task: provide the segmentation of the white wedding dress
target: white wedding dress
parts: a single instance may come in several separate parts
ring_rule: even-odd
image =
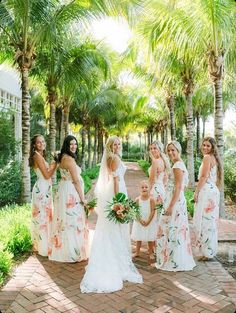
[[[119,183],[119,192],[127,193],[124,177],[126,168],[122,162],[120,162],[118,169],[108,176],[107,182],[102,187],[102,192],[98,190],[97,192],[98,200],[97,208],[98,218],[93,239],[88,265],[87,265],[85,274],[80,285],[81,291],[83,293],[88,293],[92,292],[99,293],[108,293],[121,290],[123,286],[123,281],[127,281],[135,283],[142,283],[142,277],[132,262],[131,253],[130,235],[129,230],[129,225],[116,223],[109,221],[106,217],[107,213],[105,211],[114,194],[114,184],[113,177],[118,175]]]

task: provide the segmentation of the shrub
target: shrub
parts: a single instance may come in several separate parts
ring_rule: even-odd
[[[191,217],[193,217],[194,211],[194,204],[193,197],[194,199],[194,194],[192,190],[189,189],[185,191],[185,196],[187,204],[187,209]]]
[[[99,169],[100,167],[96,165],[96,166],[93,167],[84,171],[83,171],[81,176],[83,177],[85,187],[84,188],[86,194],[91,188],[92,184],[92,180],[96,179],[97,178],[99,173]]]
[[[236,201],[236,154],[235,152],[233,153],[227,153],[225,154],[224,163],[224,176],[225,190],[225,194],[229,196],[232,199],[230,200]]]
[[[2,284],[4,280],[4,276],[5,276],[9,273],[12,266],[12,261],[13,255],[9,252],[6,250],[4,250],[3,245],[0,245],[0,285]]]
[[[16,162],[10,161],[4,168],[0,170],[0,206],[3,206],[7,204],[10,204],[19,202],[21,192],[22,182],[20,165],[19,163],[15,161]]]
[[[138,163],[139,165],[143,170],[148,177],[149,175],[148,170],[150,166],[150,163],[148,161],[144,160],[139,160]]]
[[[16,222],[14,226],[12,228],[9,241],[8,241],[6,246],[8,251],[12,252],[14,256],[15,257],[21,255],[31,250],[32,246],[31,236],[29,231],[29,227],[26,225],[22,225],[17,222]]]

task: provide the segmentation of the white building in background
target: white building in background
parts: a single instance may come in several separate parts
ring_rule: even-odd
[[[18,142],[22,140],[22,117],[21,96],[22,98],[21,91],[20,76],[16,70],[5,64],[0,64],[0,111],[7,115],[10,115],[14,117],[14,122],[15,138]],[[19,150],[17,154],[17,159],[20,160],[22,156],[21,145],[19,145]]]

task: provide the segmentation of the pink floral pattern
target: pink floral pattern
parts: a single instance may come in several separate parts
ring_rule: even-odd
[[[52,184],[50,179],[46,180],[38,167],[35,171],[37,176],[37,180],[33,188],[32,193],[32,208],[31,231],[31,235],[33,246],[34,251],[43,256],[47,256],[50,249],[50,238],[49,240],[50,235],[51,225],[53,213],[52,190]],[[46,163],[47,167],[49,165]]]
[[[88,259],[88,227],[87,225],[84,207],[81,205],[79,196],[72,182],[72,179],[69,172],[64,169],[60,169],[62,178],[59,184],[55,195],[54,204],[55,207],[52,225],[52,234],[51,238],[52,250],[49,256],[50,261],[51,260],[62,262],[76,262]],[[84,188],[82,177],[80,175],[80,168],[77,166],[77,173],[82,189]]]
[[[216,255],[217,251],[218,243],[218,235],[217,224],[219,216],[219,204],[220,194],[218,189],[216,185],[217,176],[216,171],[216,165],[211,169],[209,177],[199,193],[198,201],[195,206],[193,221],[194,237],[195,237],[194,250],[197,256],[203,256],[208,258],[212,258]],[[201,170],[201,166],[199,172],[199,174]]]
[[[177,271],[192,270],[195,265],[192,254],[191,244],[190,240],[188,220],[186,201],[184,195],[184,188],[187,181],[187,170],[183,162],[178,161],[174,164],[173,168],[180,168],[184,173],[183,183],[179,198],[176,203],[172,211],[172,215],[168,216],[164,215],[166,208],[168,207],[173,195],[175,181],[174,180],[173,169],[170,178],[168,182],[166,196],[158,224],[157,232],[156,251],[157,258],[156,263],[156,268],[171,271]]]

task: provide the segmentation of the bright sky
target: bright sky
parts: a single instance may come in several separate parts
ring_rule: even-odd
[[[132,33],[126,20],[122,18],[116,19],[110,17],[95,21],[92,24],[92,32],[96,40],[103,40],[115,51],[119,53],[121,53],[125,51],[128,45],[128,43],[132,35]]]

